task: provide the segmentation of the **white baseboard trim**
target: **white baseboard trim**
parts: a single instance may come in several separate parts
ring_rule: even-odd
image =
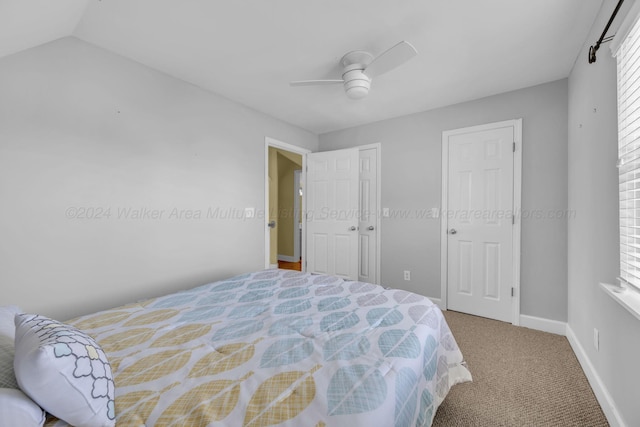
[[[282,255],[278,254],[276,258],[280,261],[291,262],[299,262],[300,260],[298,257],[297,260],[294,256]]]
[[[571,327],[567,324],[566,331],[566,336],[580,364],[609,423],[613,427],[624,427],[626,426],[612,398],[601,379],[574,333]]]
[[[269,265],[269,269],[278,269],[279,267],[280,266],[276,263],[277,264],[271,264]]]
[[[566,335],[566,329],[567,325],[566,322],[562,322],[533,316],[524,315],[520,315],[519,318],[520,322],[519,326],[542,331],[556,334],[564,336]]]

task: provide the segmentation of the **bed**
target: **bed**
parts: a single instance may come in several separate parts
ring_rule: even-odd
[[[425,297],[413,293],[360,282],[346,281],[337,277],[284,270],[265,270],[242,275],[173,294],[77,318],[66,323],[94,339],[110,366],[115,398],[108,398],[105,390],[101,400],[110,404],[110,416],[115,415],[118,426],[361,426],[429,426],[438,407],[452,386],[472,379],[455,340],[440,310]],[[99,369],[82,377],[93,380],[92,390],[96,395],[97,378],[109,377],[101,364]],[[59,427],[70,425],[49,415],[45,425]]]

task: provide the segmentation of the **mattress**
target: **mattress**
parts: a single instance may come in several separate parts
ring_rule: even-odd
[[[314,426],[430,426],[438,407],[452,386],[472,379],[458,346],[439,308],[424,296],[367,283],[347,281],[337,277],[284,270],[266,270],[238,276],[185,291],[77,318],[69,323],[92,336],[108,355],[115,383],[115,405],[118,426]],[[66,426],[63,421],[49,418],[47,426]]]

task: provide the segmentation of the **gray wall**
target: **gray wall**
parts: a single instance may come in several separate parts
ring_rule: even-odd
[[[264,136],[316,150],[317,136],[73,38],[65,38],[0,60],[0,266],[0,305],[9,303],[61,319],[200,284],[237,273],[264,268],[264,219],[242,220],[241,216],[246,206],[264,210]],[[129,209],[151,214],[138,219],[123,214]],[[96,218],[93,209],[110,209],[111,217]]]
[[[573,335],[615,403],[622,419],[629,426],[640,426],[640,406],[637,399],[640,374],[638,363],[640,356],[640,321],[615,302],[599,288],[598,282],[613,282],[619,273],[618,202],[617,141],[616,65],[606,44],[599,50],[596,64],[587,64],[587,50],[598,38],[618,1],[606,0],[569,77],[569,161],[568,166],[569,208],[576,211],[576,220],[569,223],[568,236],[568,317],[569,333]],[[632,3],[626,2],[609,33],[613,35]],[[600,331],[600,350],[596,351],[592,343],[594,327]]]
[[[523,118],[523,170],[522,205],[523,211],[541,211],[544,215],[540,218],[523,219],[522,227],[521,302],[521,314],[562,321],[567,320],[567,218],[555,219],[545,216],[548,211],[566,211],[567,205],[567,79],[439,109],[383,121],[367,125],[320,135],[320,150],[330,150],[380,142],[382,169],[382,206],[397,212],[412,212],[441,206],[441,131],[517,118]],[[434,298],[440,298],[440,220],[431,218],[383,218],[381,234],[381,283],[409,290]],[[411,282],[403,281],[402,270],[412,270]]]

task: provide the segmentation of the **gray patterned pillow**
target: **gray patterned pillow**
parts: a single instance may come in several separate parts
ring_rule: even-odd
[[[0,335],[0,388],[18,388],[18,385],[16,381],[13,365],[14,357],[14,340],[8,337]]]
[[[15,314],[22,311],[16,306],[0,306],[0,388],[18,388],[18,386],[14,372],[14,345],[15,327],[14,320]]]

